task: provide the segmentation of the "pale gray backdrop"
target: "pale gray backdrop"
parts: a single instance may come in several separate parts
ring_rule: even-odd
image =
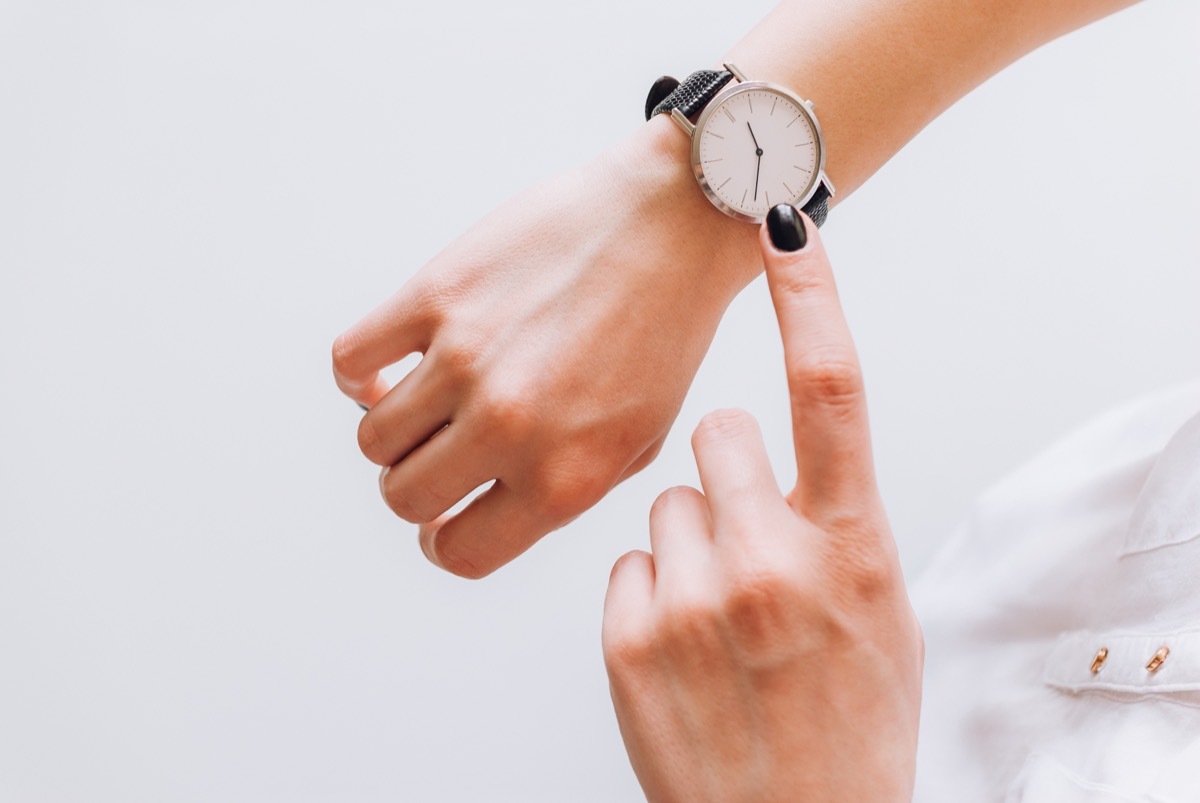
[[[637,127],[649,80],[707,65],[770,7],[768,1],[646,0],[425,3],[328,2],[79,3],[5,0],[0,14],[0,801],[630,801],[640,797],[611,713],[597,635],[609,566],[624,550],[647,546],[646,511],[661,488],[695,479],[687,437],[704,411],[741,405],[760,417],[783,482],[792,479],[780,346],[761,280],[734,303],[659,461],[571,526],[484,582],[456,580],[425,563],[410,527],[394,519],[376,495],[376,471],[356,451],[357,410],[330,381],[329,343],[475,219],[524,186],[586,158]],[[1199,350],[1200,6],[1187,0],[1155,0],[1047,47],[981,88],[925,132],[834,214],[825,234],[867,371],[881,482],[910,575],[915,575],[973,495],[1075,421],[1143,391],[1197,375]]]

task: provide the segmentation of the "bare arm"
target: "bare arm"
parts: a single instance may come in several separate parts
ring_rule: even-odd
[[[481,221],[423,268],[400,291],[336,340],[333,351],[335,377],[346,394],[371,408],[358,429],[363,454],[382,467],[381,493],[398,516],[421,525],[421,547],[432,561],[457,574],[476,578],[491,572],[597,502],[617,483],[646,466],[657,454],[728,303],[762,269],[755,228],[721,215],[699,192],[688,166],[686,137],[662,115],[595,160],[526,192]],[[826,136],[829,174],[844,199],[936,115],[983,80],[1045,41],[1124,6],[1127,2],[1063,0],[787,0],[726,55],[749,75],[789,85],[815,102]],[[418,350],[425,359],[393,389],[382,382],[379,370]],[[456,516],[446,512],[472,490],[493,479],[494,486]]]
[[[1055,38],[1130,5],[1129,0],[785,0],[728,53],[727,58],[754,75],[793,86],[815,100],[829,148],[828,170],[842,196],[852,193],[925,126],[961,97],[1019,58]]]
[[[750,78],[784,84],[815,102],[827,146],[827,171],[838,191],[833,204],[852,194],[930,122],[977,86],[1043,44],[1133,4],[1136,0],[981,0],[784,0],[721,59],[738,65]],[[665,149],[671,161],[688,167],[687,142],[665,119],[656,118],[640,134],[648,147]],[[743,226],[729,225],[705,203],[696,206],[722,225],[729,237],[752,239]],[[674,177],[682,189],[694,191],[694,181],[687,170]],[[757,259],[748,260],[749,278],[762,270]]]

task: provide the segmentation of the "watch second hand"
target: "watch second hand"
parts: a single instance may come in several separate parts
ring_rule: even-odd
[[[756,168],[756,173],[755,192],[754,199],[757,200],[757,195],[759,180],[759,176],[761,168],[761,159],[763,154],[763,150],[758,144],[749,121],[746,122],[755,146],[757,159]]]

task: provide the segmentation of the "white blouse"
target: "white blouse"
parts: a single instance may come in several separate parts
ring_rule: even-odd
[[[916,801],[1063,803],[1082,801],[1200,802],[1200,381],[1151,396],[1105,415],[1058,443],[984,495],[912,591],[924,630],[927,648]]]

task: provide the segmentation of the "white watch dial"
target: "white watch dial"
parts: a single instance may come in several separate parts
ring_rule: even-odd
[[[706,110],[694,133],[699,147],[693,150],[698,176],[707,187],[706,191],[735,212],[761,219],[772,206],[781,203],[796,203],[808,195],[810,189],[819,178],[820,158],[819,143],[812,117],[797,99],[772,88],[748,87],[744,90],[737,89]]]

